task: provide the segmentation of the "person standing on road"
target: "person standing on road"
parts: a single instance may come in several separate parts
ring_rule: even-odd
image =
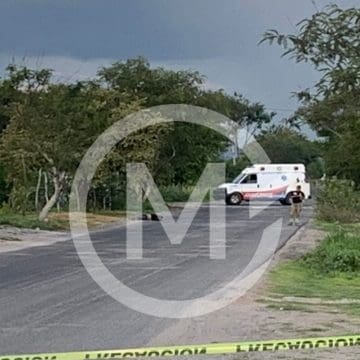
[[[300,185],[297,185],[296,190],[291,193],[291,205],[290,218],[289,225],[299,225],[300,221],[300,214],[302,210],[302,208],[303,202],[305,198],[305,194],[302,192],[301,187]]]

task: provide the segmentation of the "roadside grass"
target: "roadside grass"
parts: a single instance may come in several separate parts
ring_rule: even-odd
[[[98,228],[102,226],[114,224],[118,222],[126,217],[126,212],[122,211],[112,211],[106,210],[108,211],[102,211],[94,213],[87,213],[86,215],[87,221],[87,225],[89,229],[94,229]],[[70,227],[69,222],[69,212],[53,212],[49,214],[49,222],[53,222],[61,224],[63,230],[69,230]]]
[[[15,213],[5,208],[0,208],[0,225],[6,225],[21,228],[49,230],[69,230],[69,216],[68,212],[51,212],[49,215],[48,221],[39,221],[36,213],[28,213],[24,215]],[[124,211],[100,211],[96,213],[87,213],[87,222],[89,229],[94,229],[106,225],[115,223],[124,218],[126,215]]]
[[[301,260],[302,263],[305,267],[313,269],[317,273],[324,273],[332,275],[337,274],[346,274],[349,276],[355,276],[360,275],[360,232],[347,230],[341,227],[329,233],[326,237],[315,250],[305,255]]]
[[[288,309],[307,311],[301,307],[313,306],[311,301],[315,299],[336,302],[332,304],[321,303],[321,307],[326,309],[330,312],[343,312],[360,318],[360,303],[351,303],[352,300],[360,301],[360,224],[344,225],[318,222],[316,226],[329,233],[316,249],[299,259],[287,261],[280,264],[270,272],[269,277],[268,293],[276,302],[267,301],[268,305],[275,309],[283,310]],[[300,298],[293,302],[287,300],[290,297]]]
[[[352,316],[360,318],[360,304],[351,304],[349,305],[341,305],[336,307],[337,311],[338,310],[340,309],[343,312],[345,312]]]
[[[59,212],[53,210],[49,215],[47,221],[38,221],[36,212],[28,212],[24,215],[12,211],[5,203],[3,207],[0,206],[0,225],[6,225],[21,228],[48,230],[69,230],[69,219],[68,212],[63,210]],[[89,229],[95,229],[105,225],[112,224],[118,222],[126,217],[126,210],[95,210],[91,209],[87,214],[87,224]],[[175,204],[187,202],[194,188],[193,186],[170,185],[161,187],[160,190],[166,204],[163,210],[168,210]],[[143,204],[143,213],[155,212],[153,208],[147,199]],[[209,201],[209,193],[204,198],[204,202]]]
[[[339,230],[339,228],[343,229],[348,232],[353,233],[360,233],[360,223],[347,224],[343,224],[338,222],[328,222],[317,220],[314,224],[316,228],[325,231],[329,233],[331,233],[335,232]]]
[[[37,214],[33,213],[29,213],[24,215],[15,213],[8,210],[4,208],[0,208],[0,225],[7,225],[22,228],[36,229],[37,228],[44,230],[58,230],[64,228],[62,222],[56,220],[52,220],[48,222],[42,222],[37,219]]]
[[[332,275],[320,274],[311,269],[306,268],[300,261],[289,261],[278,266],[270,273],[269,282],[269,291],[273,297],[278,297],[278,298],[291,296],[295,297],[318,298],[329,300],[353,299],[360,300],[360,275],[352,276],[348,274],[340,274]]]

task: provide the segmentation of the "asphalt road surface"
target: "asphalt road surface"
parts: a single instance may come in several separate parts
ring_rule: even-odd
[[[151,339],[178,320],[154,317],[132,310],[111,298],[93,281],[80,261],[72,241],[67,241],[48,246],[0,254],[0,355],[11,354],[105,349],[151,345]],[[209,207],[203,206],[199,211],[183,242],[179,245],[171,245],[159,222],[151,221],[144,223],[144,260],[127,260],[125,256],[125,229],[120,227],[92,234],[92,241],[104,264],[121,281],[138,292],[161,299],[174,300],[192,299],[210,293],[234,278],[249,262],[256,250],[264,230],[278,219],[284,220],[281,235],[277,248],[281,247],[296,232],[297,227],[287,225],[289,208],[279,205],[250,204],[238,207],[226,207],[226,260],[209,259],[209,233],[208,229]],[[307,203],[302,214],[302,225],[312,217],[312,205]],[[250,210],[259,212],[249,216]]]

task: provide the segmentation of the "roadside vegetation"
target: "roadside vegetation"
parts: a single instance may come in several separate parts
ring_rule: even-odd
[[[0,226],[4,225],[30,229],[50,230],[67,231],[69,230],[69,213],[66,211],[56,211],[50,212],[46,221],[40,221],[38,218],[38,214],[34,212],[30,212],[25,214],[17,213],[5,206],[0,209]],[[125,220],[125,212],[121,211],[102,211],[100,210],[95,213],[89,212],[87,214],[87,225],[89,229],[96,229],[103,226],[118,223]]]
[[[318,220],[325,221],[332,223],[353,223],[360,222],[360,191],[357,190],[355,182],[350,180],[338,180],[335,179],[327,181],[322,185],[317,197],[317,202],[316,213]]]
[[[7,225],[22,228],[36,229],[38,228],[44,230],[57,230],[64,229],[66,225],[62,225],[62,224],[55,221],[50,220],[46,221],[39,221],[37,213],[27,213],[25,217],[22,213],[17,213],[6,206],[3,206],[0,210],[0,225]]]
[[[320,274],[324,274],[335,275],[339,273],[345,273],[348,277],[357,276],[360,272],[360,236],[359,227],[355,226],[350,228],[346,228],[339,226],[338,228],[330,232],[318,247],[312,252],[308,254],[301,260],[302,264]]]
[[[318,160],[321,155],[321,148],[317,142],[309,140],[297,130],[283,125],[274,127],[271,122],[275,114],[267,111],[261,103],[252,103],[237,93],[227,94],[223,90],[213,91],[204,89],[204,77],[195,71],[174,71],[161,68],[152,68],[145,58],[140,57],[117,63],[100,70],[95,78],[85,82],[68,83],[54,82],[51,70],[45,69],[35,70],[13,64],[8,65],[6,78],[0,79],[0,203],[5,205],[1,215],[1,223],[42,228],[58,227],[52,219],[54,212],[62,213],[68,210],[69,196],[74,175],[80,161],[89,147],[102,132],[115,122],[136,111],[158,105],[183,103],[204,107],[221,113],[247,129],[250,134],[255,134],[273,161],[285,161],[281,154],[292,153],[291,162],[302,162],[314,169],[314,177],[319,174]],[[139,131],[118,144],[99,167],[88,193],[88,212],[95,214],[105,211],[123,211],[126,206],[126,162],[144,162],[167,203],[187,201],[207,162],[226,161],[231,147],[228,141],[207,128],[184,123],[176,123],[171,125],[152,126],[143,131]],[[238,158],[227,160],[227,178],[232,181],[248,164],[248,160],[240,154]],[[272,143],[278,133],[281,140],[282,151],[278,152]],[[145,210],[149,205],[144,201]]]
[[[297,112],[288,120],[295,126],[305,123],[315,130],[321,138],[326,180],[318,182],[319,191],[317,195],[315,212],[316,220],[314,225],[325,231],[326,235],[318,247],[298,259],[284,262],[277,266],[270,275],[269,293],[280,301],[269,305],[278,309],[297,308],[302,311],[315,302],[324,305],[330,311],[344,311],[360,317],[360,146],[360,118],[359,114],[360,94],[360,65],[358,60],[360,53],[358,38],[360,30],[360,8],[341,9],[334,4],[299,23],[296,34],[284,35],[275,30],[271,30],[264,34],[263,42],[276,43],[284,48],[284,56],[289,56],[297,62],[307,62],[320,72],[321,78],[314,88],[297,93],[301,105]]]
[[[34,227],[48,227],[53,213],[62,213],[68,210],[69,194],[75,172],[87,149],[100,134],[116,121],[139,110],[162,104],[190,104],[210,109],[225,115],[255,135],[273,162],[303,162],[311,179],[319,179],[326,172],[327,182],[321,182],[318,200],[317,217],[323,221],[359,222],[360,152],[359,132],[360,74],[358,36],[360,29],[360,10],[356,8],[342,9],[334,4],[299,23],[295,34],[282,34],[275,30],[265,32],[262,42],[284,47],[284,56],[289,56],[297,62],[309,63],[318,70],[321,78],[314,88],[296,92],[300,105],[298,110],[281,125],[272,123],[275,113],[267,111],[263,104],[250,102],[239,93],[229,94],[222,90],[212,91],[205,88],[206,78],[195,71],[178,71],[151,67],[149,62],[143,57],[116,62],[110,66],[100,69],[93,79],[71,83],[56,82],[50,69],[33,69],[9,63],[6,76],[0,80],[0,205],[5,204],[1,218],[1,223],[12,223],[20,216],[28,218],[16,224]],[[227,180],[233,180],[249,162],[241,154],[234,160],[229,152],[231,144],[225,139],[206,128],[184,123],[170,125],[153,126],[138,132],[118,144],[99,167],[88,193],[88,211],[94,214],[104,211],[121,211],[125,209],[126,163],[131,161],[145,163],[167,202],[185,202],[207,163],[227,160]],[[309,140],[299,130],[304,123],[319,135],[319,140]]]
[[[268,291],[270,296],[278,301],[269,303],[270,307],[280,310],[289,310],[310,311],[313,305],[320,306],[326,311],[335,312],[342,311],[360,317],[360,223],[350,224],[342,224],[316,221],[315,227],[326,232],[326,236],[316,248],[298,259],[280,263],[270,274]]]

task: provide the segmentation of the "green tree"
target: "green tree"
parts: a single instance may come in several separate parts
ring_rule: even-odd
[[[250,161],[245,155],[242,155],[236,159],[235,164],[233,160],[228,160],[226,163],[226,181],[228,182],[232,182],[246,167],[251,166],[251,162]]]
[[[167,104],[188,103],[193,101],[200,93],[200,87],[204,81],[204,77],[197,72],[193,71],[173,71],[160,68],[151,68],[149,63],[144,57],[139,57],[134,59],[130,59],[124,62],[116,62],[109,67],[102,68],[98,73],[99,78],[104,84],[110,88],[121,92],[125,92],[134,97],[142,100],[145,107]]]
[[[198,72],[188,71],[174,71],[161,68],[151,68],[149,63],[143,56],[123,62],[116,62],[111,66],[100,70],[98,75],[101,83],[111,90],[121,93],[126,92],[134,99],[138,99],[144,108],[167,104],[189,104],[205,106],[209,104],[197,99],[204,99],[204,92],[201,88],[204,79]],[[215,159],[224,147],[223,140],[216,134],[203,127],[185,123],[175,123],[163,146],[157,166],[151,170],[158,184],[182,183],[190,183],[198,177],[209,159]]]
[[[243,126],[247,126],[250,132],[254,132],[259,129],[265,124],[270,122],[273,114],[267,114],[262,104],[252,104],[239,94],[229,95],[222,91],[211,91],[203,89],[205,78],[195,71],[174,71],[161,68],[151,68],[149,62],[142,57],[121,62],[116,62],[111,66],[100,70],[98,75],[101,83],[113,90],[130,94],[134,98],[139,99],[143,107],[150,107],[165,104],[189,104],[204,107],[225,115]],[[176,123],[168,134],[168,138],[164,143],[158,165],[153,174],[159,184],[175,183],[180,184],[191,184],[195,182],[208,162],[218,160],[229,144],[223,137],[204,127],[183,123]]]
[[[323,176],[323,170],[321,161],[319,161],[322,151],[322,145],[315,141],[312,141],[298,131],[282,126],[273,126],[266,130],[262,131],[257,137],[257,139],[273,163],[303,163],[308,169],[309,176],[316,178]]]
[[[275,30],[266,31],[262,41],[271,43],[276,42],[285,49],[284,56],[288,55],[296,61],[310,63],[320,72],[321,78],[312,91],[308,90],[301,91],[297,94],[302,105],[289,122],[298,126],[302,121],[307,123],[322,136],[327,140],[324,155],[327,173],[350,178],[360,184],[359,149],[359,135],[357,130],[359,126],[360,80],[360,48],[359,44],[360,22],[360,8],[354,8],[342,9],[336,5],[332,5],[316,13],[309,19],[304,19],[297,25],[298,33],[287,35],[281,34]]]
[[[0,139],[0,158],[6,170],[7,184],[11,185],[10,204],[15,208],[24,212],[29,209],[39,209],[39,218],[44,220],[55,203],[66,200],[74,173],[86,150],[100,134],[112,124],[126,115],[148,107],[163,104],[184,103],[205,107],[221,113],[246,126],[253,133],[271,120],[273,114],[267,114],[262,104],[252,104],[238,94],[229,95],[222,91],[210,91],[203,89],[204,78],[195,71],[174,71],[157,68],[153,69],[145,59],[139,58],[117,63],[100,71],[98,77],[92,81],[72,84],[52,83],[50,70],[32,70],[24,67],[8,66],[8,76],[0,82],[0,115],[4,120],[4,130]],[[118,144],[98,168],[90,192],[90,200],[93,206],[111,207],[124,201],[125,183],[125,166],[127,162],[145,162],[159,185],[176,184],[194,184],[209,161],[217,161],[228,146],[228,141],[218,134],[204,127],[183,123],[170,125],[152,126],[133,134]],[[42,175],[51,182],[42,188]],[[131,126],[131,121],[125,126]]]
[[[12,104],[10,121],[1,138],[0,156],[6,167],[9,180],[13,185],[12,196],[20,198],[23,205],[35,186],[33,176],[41,169],[48,174],[52,182],[52,194],[41,210],[38,219],[43,220],[47,217],[48,213],[58,200],[67,182],[71,181],[80,161],[89,147],[103,131],[113,123],[127,115],[139,109],[139,103],[127,101],[129,96],[105,89],[94,83],[80,83],[68,85],[62,84],[54,84],[50,82],[50,72],[46,73],[47,81],[38,86],[38,72],[29,72],[26,79],[27,83],[34,84],[34,87],[24,88],[25,96]],[[104,164],[111,169],[117,169],[128,160],[145,162],[150,165],[151,161],[156,161],[154,154],[158,148],[159,138],[162,132],[155,127],[145,132],[136,133],[120,143],[113,153],[109,154]],[[15,71],[11,76],[18,75]],[[18,70],[23,73],[23,68]],[[109,174],[103,170],[103,174]]]

